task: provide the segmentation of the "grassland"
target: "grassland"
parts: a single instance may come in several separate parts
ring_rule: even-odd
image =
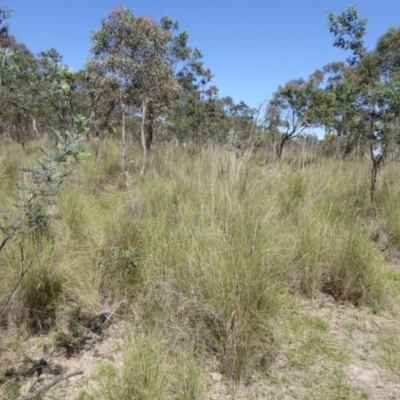
[[[44,398],[112,399],[210,399],[241,398],[346,399],[391,398],[399,381],[398,328],[398,297],[400,293],[400,271],[396,256],[400,245],[400,164],[393,162],[381,170],[375,205],[369,203],[369,159],[350,159],[343,161],[305,153],[288,152],[281,162],[266,162],[265,151],[260,149],[249,157],[239,157],[221,147],[187,148],[160,144],[151,149],[146,177],[139,176],[140,156],[133,151],[130,178],[125,182],[121,168],[119,143],[109,140],[104,143],[97,158],[94,143],[85,143],[86,158],[63,183],[55,208],[62,218],[52,221],[41,236],[26,237],[24,241],[24,263],[31,265],[0,322],[0,398],[11,399],[23,395],[33,355],[27,362],[27,343],[35,343],[36,355],[50,363],[58,357],[71,357],[85,370],[84,353],[92,349],[87,332],[99,342],[118,326],[118,340],[80,385],[66,386],[61,396],[54,387]],[[40,155],[37,143],[30,143],[25,154],[14,142],[3,142],[0,154],[0,195],[2,206],[13,211],[17,180],[26,179],[18,168],[35,165]],[[10,242],[0,253],[0,309],[9,298],[21,272],[21,252],[18,242]],[[377,370],[391,392],[368,387],[368,380],[356,379],[356,364],[364,371]]]

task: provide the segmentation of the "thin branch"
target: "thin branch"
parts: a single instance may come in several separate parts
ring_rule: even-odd
[[[31,395],[26,396],[19,399],[17,400],[30,400],[34,399],[47,390],[55,385],[59,382],[61,381],[77,375],[81,375],[84,374],[84,370],[79,370],[77,371],[59,376],[48,384],[39,389],[37,392]]]
[[[2,250],[10,239],[11,239],[12,235],[13,234],[8,234],[3,240],[1,244],[0,245],[0,253]]]
[[[31,267],[33,263],[33,259],[31,261],[27,268],[25,268],[25,257],[23,244],[21,241],[19,244],[21,256],[21,271],[20,276],[11,293],[8,297],[8,298],[0,313],[0,319],[2,318],[10,303],[18,289],[24,277]]]
[[[386,162],[382,163],[381,167],[383,167],[391,163],[391,162],[398,161],[400,159],[400,155],[398,155],[394,157],[390,160]]]

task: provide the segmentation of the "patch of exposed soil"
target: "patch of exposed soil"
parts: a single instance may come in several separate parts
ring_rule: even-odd
[[[301,317],[316,318],[329,325],[326,331],[327,340],[332,338],[339,347],[343,346],[346,351],[347,363],[333,361],[329,363],[321,359],[311,366],[310,370],[298,368],[293,368],[287,356],[290,349],[299,348],[301,337],[292,335],[282,338],[281,349],[272,366],[263,376],[253,376],[251,382],[238,388],[234,388],[231,382],[226,381],[223,376],[215,372],[210,373],[210,399],[216,400],[263,399],[289,400],[309,398],[318,399],[330,398],[384,400],[400,399],[400,370],[395,372],[381,364],[380,360],[383,351],[379,344],[379,339],[381,335],[400,333],[400,321],[388,313],[383,312],[376,316],[367,308],[355,307],[348,304],[340,304],[328,295],[321,295],[317,300],[302,300]],[[316,387],[324,385],[323,380],[330,377],[329,372],[340,371],[343,376],[344,394],[342,398],[328,392],[315,393],[307,387],[313,379]]]
[[[92,378],[101,362],[110,361],[118,364],[122,358],[122,350],[123,340],[126,324],[120,321],[109,325],[106,329],[99,328],[105,324],[104,318],[98,317],[85,324],[79,340],[74,343],[69,343],[61,337],[57,344],[53,345],[50,337],[31,337],[20,345],[16,353],[10,347],[0,345],[0,399],[19,398],[13,395],[13,386],[20,386],[19,396],[25,396],[33,393],[51,382],[59,375],[82,370],[83,374],[61,381],[42,395],[44,399],[76,399],[84,388],[92,383]]]
[[[320,322],[325,326],[322,335],[314,340],[326,339],[325,358],[317,356],[303,368],[301,358],[295,360],[299,366],[293,360],[293,353],[302,350],[305,340],[298,332],[291,332],[282,328],[281,341],[281,349],[272,367],[262,374],[252,376],[250,381],[238,387],[218,372],[217,368],[208,368],[209,393],[208,398],[214,400],[263,399],[278,399],[282,400],[303,399],[312,393],[313,384],[317,388],[326,384],[326,392],[322,391],[315,398],[324,398],[324,392],[328,395],[332,377],[339,376],[340,380],[339,384],[343,386],[343,397],[331,397],[336,398],[383,400],[400,399],[400,371],[396,371],[383,361],[385,354],[391,356],[382,346],[382,335],[390,339],[393,335],[400,334],[400,321],[387,311],[374,316],[370,309],[337,303],[329,295],[322,295],[313,300],[303,300],[298,315],[299,320],[307,318]],[[80,393],[95,384],[95,377],[98,366],[104,362],[111,362],[116,365],[122,365],[124,336],[128,326],[127,322],[117,321],[107,326],[107,317],[102,316],[89,320],[81,321],[81,330],[79,336],[58,336],[58,343],[54,346],[50,337],[32,337],[19,345],[17,350],[13,351],[13,346],[0,341],[0,399],[10,399],[36,392],[40,388],[52,381],[58,376],[81,370],[83,374],[59,382],[43,395],[43,399],[77,399]],[[337,348],[340,355],[339,359],[335,360]],[[394,362],[398,355],[393,353]]]
[[[329,295],[321,295],[318,299],[310,301],[303,300],[302,315],[319,319],[327,324],[328,328],[325,334],[328,339],[336,340],[337,345],[346,350],[347,363],[316,363],[311,367],[318,372],[337,369],[343,373],[346,384],[359,389],[366,394],[369,400],[400,399],[400,371],[395,373],[381,363],[382,349],[379,343],[382,335],[400,333],[400,321],[385,311],[375,316],[369,308],[356,307],[347,303],[343,304],[337,303]],[[302,399],[303,387],[296,387],[296,373],[292,371],[284,353],[286,348],[297,344],[289,343],[282,346],[284,352],[276,360],[271,372],[276,381],[285,376],[284,382],[288,381],[287,377],[294,376],[294,386],[289,389],[285,388],[282,394],[270,398],[289,399],[293,398]],[[294,396],[293,392],[300,395]]]

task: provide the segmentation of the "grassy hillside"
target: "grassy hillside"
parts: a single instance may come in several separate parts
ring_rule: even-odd
[[[279,390],[296,386],[288,398],[368,399],[370,394],[345,374],[353,359],[348,341],[331,332],[332,313],[342,310],[346,315],[383,316],[396,319],[400,277],[396,256],[400,245],[400,164],[392,163],[382,169],[374,208],[369,203],[369,164],[367,159],[338,160],[288,152],[280,163],[266,162],[263,150],[240,157],[220,147],[184,148],[167,145],[156,145],[149,155],[148,174],[144,177],[139,176],[140,154],[132,154],[130,179],[125,183],[121,168],[119,142],[104,142],[96,159],[94,144],[85,143],[86,158],[65,181],[53,207],[62,217],[51,222],[40,236],[34,234],[25,236],[23,258],[18,241],[8,243],[0,253],[0,309],[4,306],[18,281],[22,264],[30,266],[1,320],[0,349],[12,349],[15,359],[24,357],[24,340],[41,338],[38,345],[47,359],[62,351],[76,359],[87,346],[87,330],[101,335],[111,326],[123,323],[121,356],[101,363],[73,398],[137,399],[207,399],[211,397],[210,372],[214,383],[222,380],[233,394],[247,385],[262,387],[263,398],[281,398]],[[24,166],[34,166],[40,155],[37,143],[30,143],[25,155],[16,143],[3,141],[0,154],[0,199],[3,206],[13,210],[16,181],[25,179],[27,184],[33,184],[18,169]],[[400,359],[395,350],[397,341],[387,331],[377,334],[375,363],[389,373],[398,374]],[[7,378],[10,366],[4,350],[0,370],[2,398],[16,398],[23,393],[21,372],[18,379]],[[278,378],[277,362],[283,358],[289,374]],[[361,327],[348,324],[346,333]],[[325,365],[322,373],[316,366]]]

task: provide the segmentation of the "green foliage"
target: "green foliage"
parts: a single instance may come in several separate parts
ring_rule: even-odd
[[[172,37],[169,31],[155,23],[149,16],[135,17],[131,11],[119,6],[113,9],[107,19],[102,20],[102,27],[93,33],[92,38],[93,42],[92,49],[93,57],[87,61],[85,75],[91,83],[92,98],[97,102],[101,99],[104,89],[113,95],[114,106],[118,105],[121,113],[122,139],[122,162],[125,179],[129,175],[126,153],[125,115],[128,111],[127,107],[132,107],[135,111],[139,109],[142,117],[141,130],[141,141],[143,152],[143,162],[140,174],[144,174],[147,158],[147,151],[152,141],[152,126],[154,118],[153,112],[155,107],[166,107],[176,98],[180,89],[173,75],[169,58],[170,50],[169,45]],[[146,123],[149,128],[146,135]],[[97,91],[99,86],[102,91]]]
[[[108,19],[103,19],[101,29],[94,32],[92,36],[93,43],[92,48],[93,58],[87,61],[87,69],[90,79],[98,77],[102,85],[110,84],[113,89],[114,93],[120,104],[139,106],[145,96],[150,100],[160,101],[176,89],[167,57],[168,53],[168,41],[170,37],[169,32],[161,28],[148,17],[136,17],[127,9],[120,7],[115,7],[109,15]],[[139,99],[139,103],[132,102]],[[121,55],[121,45],[123,50]]]
[[[26,138],[26,133],[23,129],[27,129],[28,124],[32,123],[33,103],[38,80],[35,71],[35,59],[33,55],[24,45],[20,43],[11,35],[7,35],[1,38],[0,49],[0,56],[2,67],[0,71],[0,110],[1,120],[0,127],[2,135],[7,132],[13,135],[24,145]]]
[[[50,48],[49,50],[40,52],[37,56],[37,68],[36,75],[38,79],[36,90],[39,93],[33,106],[33,110],[35,110],[35,117],[38,122],[39,126],[48,131],[55,128],[63,131],[67,130],[72,131],[74,128],[73,103],[76,96],[75,92],[76,86],[76,72],[66,65],[62,65],[62,56],[56,49]]]
[[[378,40],[376,47],[376,51],[379,55],[380,59],[380,66],[385,77],[385,79],[389,79],[398,80],[399,76],[399,54],[400,32],[400,28],[390,27]]]
[[[331,134],[325,134],[324,138],[321,142],[321,153],[327,156],[334,157],[337,153],[339,149],[339,143],[338,136],[335,134],[329,133]]]
[[[313,98],[313,94],[315,90],[315,83],[313,79],[306,81],[303,79],[298,79],[287,82],[284,86],[280,86],[273,96],[266,110],[266,114],[265,119],[267,123],[267,129],[272,132],[278,133],[280,137],[276,146],[276,155],[278,159],[281,158],[282,152],[284,145],[287,141],[298,137],[307,128],[313,126],[313,121],[309,115]]]
[[[12,13],[10,9],[5,7],[0,7],[0,39],[3,40],[8,37],[9,32],[9,28],[8,24],[3,21],[7,20],[12,14]]]
[[[41,52],[35,57],[26,46],[9,33],[7,24],[2,24],[1,30],[0,49],[1,68],[0,75],[0,113],[1,117],[0,130],[2,135],[10,135],[25,147],[29,138],[36,137],[55,128],[63,130],[72,129],[72,99],[75,87],[75,73],[65,65],[61,65],[62,56],[54,49]],[[5,10],[2,16],[8,16]]]
[[[75,117],[73,122],[75,131],[78,136],[79,137],[83,137],[87,135],[89,131],[89,126],[88,128],[87,120],[81,115],[79,115]]]
[[[20,274],[16,284],[0,310],[0,319],[5,313],[7,308],[20,285],[25,286],[20,292],[21,297],[19,303],[22,307],[23,313],[13,311],[26,322],[32,331],[39,331],[48,329],[54,321],[54,306],[62,292],[62,281],[57,277],[53,277],[47,268],[33,268],[35,259],[39,257],[46,246],[46,241],[50,236],[50,221],[59,217],[54,209],[55,198],[59,195],[64,178],[72,172],[69,168],[70,163],[79,163],[83,153],[75,137],[66,131],[64,140],[59,133],[55,132],[59,144],[55,153],[43,150],[44,157],[37,161],[38,168],[21,168],[25,176],[25,182],[17,182],[18,195],[15,209],[8,209],[3,208],[0,229],[3,235],[0,244],[0,252],[10,245],[17,244],[13,251],[18,253],[18,261]]]
[[[15,230],[23,235],[34,231],[37,233],[47,231],[51,220],[59,217],[51,208],[55,203],[54,198],[59,195],[63,180],[73,171],[67,168],[72,163],[79,163],[83,155],[80,145],[70,133],[65,133],[66,139],[63,139],[59,133],[54,132],[59,142],[56,154],[41,149],[44,154],[43,158],[37,161],[38,165],[37,169],[27,168],[22,168],[21,171],[27,176],[33,177],[29,183],[21,182],[17,183],[18,194],[17,203],[19,209],[21,210],[18,216],[13,219],[5,215],[6,220],[9,221],[9,225],[4,228],[3,232],[6,233]]]
[[[356,6],[348,6],[347,11],[337,16],[332,13],[328,13],[330,30],[337,38],[334,45],[345,49],[352,49],[353,57],[348,60],[350,65],[344,81],[356,95],[351,97],[347,103],[353,105],[356,112],[355,119],[359,122],[357,126],[358,135],[369,148],[372,165],[371,171],[370,200],[372,205],[375,200],[375,196],[378,172],[385,164],[384,159],[391,148],[399,146],[400,138],[397,117],[400,102],[397,95],[399,88],[399,82],[396,78],[396,65],[390,62],[397,52],[391,43],[396,36],[393,30],[381,38],[375,51],[367,52],[363,43],[363,38],[365,31],[366,20],[359,17]],[[350,40],[345,40],[346,36],[350,36]],[[395,74],[390,74],[392,69]]]
[[[346,11],[338,15],[331,12],[327,12],[330,31],[336,38],[334,46],[346,50],[350,50],[353,52],[353,56],[348,59],[349,64],[354,64],[365,55],[366,49],[363,41],[366,29],[365,29],[368,19],[359,17],[356,5],[348,5]]]

